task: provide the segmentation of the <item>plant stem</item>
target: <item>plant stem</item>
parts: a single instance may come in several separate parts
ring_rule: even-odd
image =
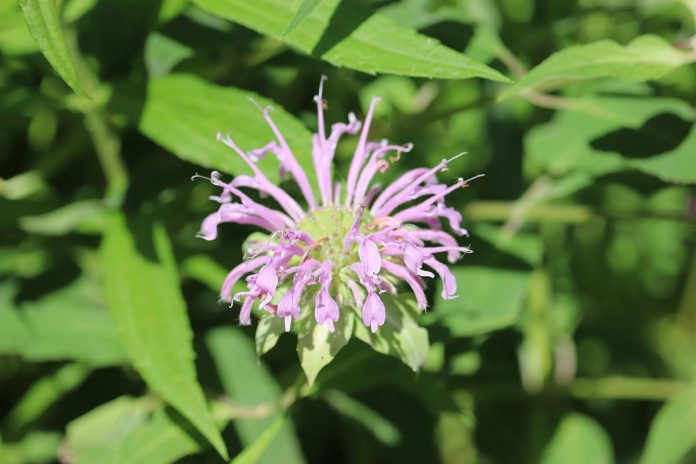
[[[107,183],[106,201],[112,206],[118,206],[122,201],[128,185],[128,175],[121,158],[121,153],[120,149],[121,145],[120,140],[112,131],[106,118],[102,111],[98,109],[85,111],[85,125],[91,137],[97,155],[105,175]]]
[[[610,211],[598,211],[586,206],[562,204],[537,204],[529,207],[525,212],[525,219],[530,221],[545,222],[560,222],[572,224],[578,224],[584,222],[593,217],[603,217],[613,219],[636,220],[651,219],[684,222],[696,222],[694,218],[684,214],[678,214],[659,211],[639,211],[630,214]],[[473,220],[506,222],[515,211],[518,205],[515,201],[475,201],[468,204],[463,211],[464,215]]]

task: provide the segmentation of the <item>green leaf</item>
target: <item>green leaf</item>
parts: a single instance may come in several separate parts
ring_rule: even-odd
[[[244,448],[242,452],[231,461],[231,464],[256,464],[280,431],[285,421],[285,417],[279,414],[276,418],[250,446]]]
[[[179,268],[183,278],[184,277],[193,279],[207,286],[212,290],[218,292],[223,282],[229,271],[222,266],[207,255],[201,254],[188,257],[184,260]]]
[[[574,413],[567,416],[563,419],[543,453],[541,464],[548,464],[562,463],[571,464],[584,464],[588,463],[599,464],[610,464],[614,462],[611,440],[605,430],[594,420],[586,416]]]
[[[302,0],[300,6],[285,30],[283,37],[287,36],[290,32],[298,26],[319,4],[321,0]]]
[[[145,43],[144,58],[145,64],[148,74],[151,78],[161,76],[167,74],[178,64],[182,61],[194,55],[193,49],[165,35],[154,32],[150,35]]]
[[[688,54],[674,48],[662,38],[652,35],[644,35],[635,39],[625,46],[620,45],[610,40],[604,40],[589,44],[569,47],[555,53],[533,69],[515,84],[504,91],[500,98],[503,99],[530,90],[545,90],[576,81],[609,77],[614,78],[621,78],[633,81],[642,81],[659,79],[672,70],[690,61]]]
[[[4,464],[36,464],[54,462],[59,452],[61,443],[61,434],[56,432],[52,432],[37,430],[33,430],[23,437],[21,441],[14,443],[8,443],[4,444],[0,441],[0,461]]]
[[[339,390],[330,390],[322,394],[321,398],[326,401],[329,405],[344,416],[351,418],[368,430],[374,437],[382,443],[388,446],[396,446],[401,440],[401,434],[398,428],[391,422],[369,407],[347,395]]]
[[[659,411],[652,424],[648,435],[645,449],[641,459],[641,464],[674,464],[682,462],[687,453],[696,446],[696,388],[691,391],[681,394],[670,399]]]
[[[30,387],[3,420],[4,424],[3,430],[6,436],[18,433],[37,419],[62,397],[80,386],[92,371],[91,367],[76,363],[64,365],[54,372],[40,379]]]
[[[147,398],[133,398],[124,396],[100,406],[70,423],[67,429],[67,447],[73,458],[71,462],[78,464],[98,463],[102,464],[169,464],[185,456],[201,450],[205,442],[199,439],[170,411],[165,410],[158,404]]]
[[[12,290],[7,283],[0,291],[7,296],[7,304],[0,304],[0,354],[18,355],[27,360],[34,361],[75,360],[94,366],[105,366],[123,363],[126,359],[124,350],[118,338],[113,322],[103,307],[102,296],[95,284],[87,279],[80,279],[71,285],[33,302],[24,303],[17,309],[12,308]]]
[[[20,8],[16,2],[8,1],[0,2],[0,49],[4,55],[22,55],[36,52],[38,48],[36,43],[30,34]]]
[[[42,53],[54,69],[61,77],[75,92],[85,95],[86,93],[78,78],[77,66],[68,48],[63,32],[55,0],[19,0],[30,34],[39,46]]]
[[[530,276],[529,272],[509,269],[467,265],[453,268],[453,272],[457,281],[459,297],[450,301],[439,298],[435,305],[435,313],[455,337],[476,336],[513,325],[517,321],[525,299]]]
[[[382,295],[382,300],[385,304],[386,314],[385,324],[374,334],[361,323],[357,323],[355,329],[356,337],[369,345],[376,351],[399,358],[415,372],[419,371],[425,363],[428,355],[429,347],[429,339],[427,330],[419,326],[417,320],[419,313],[414,297],[410,295],[397,297],[389,295]]]
[[[228,134],[240,148],[247,150],[261,147],[275,138],[260,112],[249,99],[252,98],[262,106],[271,105],[271,101],[253,93],[229,87],[223,87],[208,83],[195,76],[179,74],[174,74],[149,80],[147,98],[138,127],[144,134],[182,159],[209,168],[228,173],[249,173],[249,168],[233,150],[216,140],[216,133]],[[300,122],[274,104],[272,116],[302,166],[309,172],[315,172],[311,169],[311,134]],[[272,180],[279,179],[276,159],[269,155],[259,165]]]
[[[358,3],[335,0],[324,0],[291,32],[283,39],[292,47],[302,52],[322,59],[338,67],[346,67],[371,74],[383,73],[422,77],[460,79],[478,77],[503,82],[510,82],[503,75],[489,67],[442,45],[434,39],[421,35],[411,29],[404,27]],[[284,30],[296,13],[291,2],[284,0],[260,0],[253,2],[242,0],[194,0],[197,5],[209,12],[243,25],[265,35],[280,39]]]
[[[95,233],[99,232],[106,218],[107,206],[102,200],[96,200],[92,199],[75,202],[56,209],[48,213],[36,216],[27,216],[20,218],[19,224],[22,229],[36,234],[45,235],[65,235],[74,231]]]
[[[663,113],[670,113],[688,121],[694,121],[694,112],[686,102],[668,98],[657,98],[617,97],[601,96],[603,97],[589,97],[573,101],[573,105],[567,110],[558,113],[553,120],[530,131],[525,139],[525,173],[530,178],[545,172],[557,177],[580,172],[594,176],[602,175],[634,167],[650,173],[687,180],[690,176],[693,166],[683,166],[689,154],[683,152],[678,148],[671,153],[640,160],[628,160],[618,153],[596,150],[591,144],[593,140],[613,131],[623,128],[639,129],[649,120]],[[673,162],[685,168],[684,173],[676,173],[669,169]]]
[[[257,355],[261,356],[271,350],[277,343],[280,337],[284,332],[284,319],[273,315],[263,315],[258,321],[255,336],[255,340]]]
[[[153,391],[160,395],[198,429],[223,457],[227,459],[227,451],[206,403],[205,398],[196,378],[191,331],[169,240],[162,226],[158,224],[152,226],[146,221],[133,220],[129,225],[123,215],[114,215],[107,230],[102,247],[107,301],[123,343],[134,366]]]
[[[307,378],[309,385],[312,386],[322,368],[329,364],[338,353],[348,342],[353,334],[354,316],[350,311],[343,311],[340,318],[335,324],[335,330],[332,334],[325,325],[316,323],[312,315],[307,315],[299,321],[300,326],[297,345],[297,350],[302,368]]]
[[[691,132],[683,142],[675,149],[669,152],[643,159],[630,160],[629,165],[639,170],[657,177],[665,181],[688,184],[696,183],[696,126],[692,126]]]
[[[281,399],[281,390],[266,367],[259,361],[252,342],[241,330],[230,327],[219,327],[205,335],[205,342],[226,395],[235,402],[246,406],[265,405],[276,405]],[[287,420],[276,437],[260,458],[259,462],[271,464],[280,462],[290,464],[303,463],[304,459],[291,422]],[[271,416],[260,419],[238,419],[233,422],[243,444],[250,446],[261,437],[265,430],[272,425],[276,416]]]

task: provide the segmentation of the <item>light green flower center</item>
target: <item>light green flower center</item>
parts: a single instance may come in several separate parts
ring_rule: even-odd
[[[356,216],[352,210],[342,208],[330,207],[314,210],[298,223],[296,229],[308,233],[316,243],[311,253],[311,257],[321,262],[328,260],[334,263],[334,269],[339,270],[359,260],[357,253],[357,246],[351,246],[349,253],[344,253],[344,245],[345,237],[352,227]],[[366,234],[369,224],[373,223],[373,218],[366,210],[360,220],[359,230]]]

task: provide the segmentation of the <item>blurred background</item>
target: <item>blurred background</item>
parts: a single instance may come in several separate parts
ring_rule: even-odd
[[[693,2],[670,0],[427,0],[376,1],[223,0],[0,1],[0,463],[217,463],[226,461],[276,463],[657,463],[696,462],[696,251],[696,81]],[[419,319],[429,332],[430,347],[423,370],[414,374],[405,363],[353,339],[320,374],[313,387],[305,386],[295,347],[296,335],[283,335],[272,352],[257,357],[253,327],[239,327],[237,311],[216,300],[224,275],[242,259],[242,243],[254,228],[224,225],[214,243],[195,238],[202,219],[216,207],[207,197],[218,192],[206,181],[190,181],[192,174],[220,170],[226,179],[245,170],[239,159],[214,139],[217,132],[229,133],[245,150],[263,146],[272,136],[248,96],[275,107],[274,115],[298,152],[308,153],[309,131],[317,130],[312,98],[324,73],[328,121],[343,122],[352,110],[362,119],[372,96],[381,95],[370,137],[416,146],[385,174],[389,177],[467,151],[444,175],[446,180],[486,173],[450,200],[462,212],[473,252],[454,266],[460,298],[441,301],[436,283],[427,288],[432,307]],[[346,170],[356,140],[339,145],[337,169]],[[276,168],[269,160],[266,171],[277,180]]]

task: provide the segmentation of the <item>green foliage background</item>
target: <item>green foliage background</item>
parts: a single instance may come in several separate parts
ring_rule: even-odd
[[[696,130],[695,3],[691,0],[121,0],[1,0],[0,11],[0,463],[322,463],[470,463],[696,463]],[[221,227],[221,239],[209,243],[195,238],[201,219],[213,209],[210,184],[188,180],[215,168],[228,176],[245,172],[245,165],[214,138],[217,132],[229,133],[244,150],[264,145],[272,136],[250,99],[275,106],[274,117],[304,164],[309,160],[309,136],[316,127],[311,102],[322,74],[327,74],[328,119],[344,120],[349,110],[363,116],[372,96],[381,95],[372,136],[416,145],[386,176],[467,151],[446,176],[486,175],[455,198],[476,251],[455,266],[460,298],[441,302],[436,284],[427,289],[433,306],[420,320],[429,337],[402,352],[352,339],[308,386],[303,375],[322,367],[297,358],[295,335],[282,335],[272,351],[247,328],[237,327],[237,314],[215,300],[225,273],[241,259],[241,246],[251,227]],[[344,170],[352,152],[350,143],[340,146],[336,161]],[[277,182],[277,166],[265,159],[261,167]]]

